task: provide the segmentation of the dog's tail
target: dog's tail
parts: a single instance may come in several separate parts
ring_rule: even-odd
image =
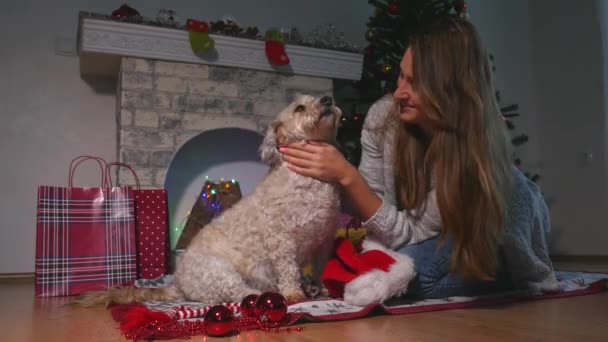
[[[136,302],[153,301],[175,301],[184,299],[183,293],[173,284],[163,288],[138,288],[131,286],[116,286],[104,291],[97,291],[85,293],[73,301],[71,304],[82,307],[89,307],[103,305],[107,307],[110,303],[123,304],[128,304]]]

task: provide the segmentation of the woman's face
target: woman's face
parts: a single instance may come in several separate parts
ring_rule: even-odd
[[[394,93],[394,97],[397,101],[400,119],[405,122],[415,124],[421,124],[425,117],[420,111],[420,104],[418,95],[414,89],[413,85],[414,83],[412,68],[413,55],[411,50],[409,47],[405,53],[400,64],[400,72],[397,85],[399,85]]]

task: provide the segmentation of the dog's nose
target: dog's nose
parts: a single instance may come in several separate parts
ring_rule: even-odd
[[[323,96],[320,100],[321,105],[328,106],[332,106],[333,104],[333,100],[331,96]]]

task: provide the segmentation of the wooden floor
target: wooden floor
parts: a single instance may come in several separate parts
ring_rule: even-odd
[[[380,316],[343,322],[303,324],[304,330],[300,332],[285,333],[245,332],[235,337],[226,338],[194,337],[193,341],[333,341],[554,341],[608,341],[608,292],[594,295],[559,299],[525,302],[499,306],[393,316]],[[107,310],[102,308],[87,309],[64,306],[66,298],[34,299],[33,280],[6,280],[0,280],[0,341],[43,341],[47,342],[62,341],[127,341],[119,333]]]

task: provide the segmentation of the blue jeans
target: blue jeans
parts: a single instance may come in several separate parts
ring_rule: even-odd
[[[473,296],[508,290],[511,285],[504,266],[500,265],[497,274],[496,279],[492,281],[465,281],[459,274],[451,274],[449,270],[450,268],[452,249],[452,241],[448,238],[438,250],[439,236],[416,244],[408,245],[396,251],[410,256],[414,261],[417,274],[415,278],[408,286],[408,297],[423,298],[443,298],[453,296]]]

